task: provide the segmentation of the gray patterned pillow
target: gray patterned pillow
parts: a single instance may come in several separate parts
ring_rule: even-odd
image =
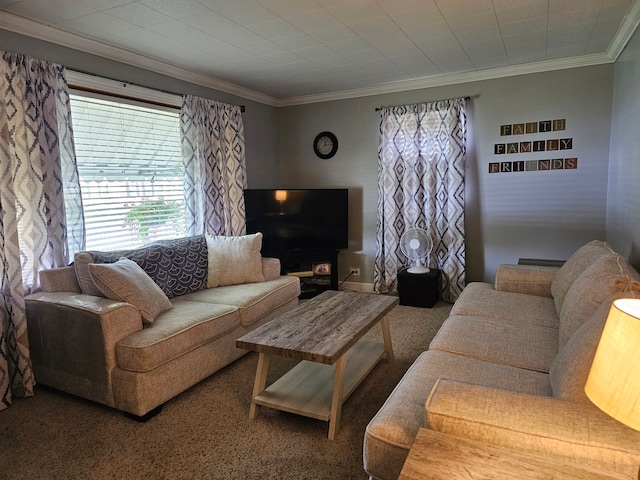
[[[155,242],[164,248],[164,254],[167,262],[166,271],[166,288],[162,288],[170,298],[198,291],[207,288],[208,272],[207,242],[204,235],[200,235],[170,240],[166,240]]]

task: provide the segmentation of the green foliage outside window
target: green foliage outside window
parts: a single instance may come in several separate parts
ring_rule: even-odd
[[[166,201],[162,198],[153,200],[149,199],[144,201],[137,205],[132,206],[125,216],[124,223],[134,234],[144,241],[148,240],[153,236],[153,232],[159,228],[167,226],[174,229],[179,232],[182,209],[181,205],[175,201]]]

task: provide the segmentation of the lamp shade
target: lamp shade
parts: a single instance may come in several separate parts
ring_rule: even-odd
[[[585,392],[590,400],[598,407],[613,418],[636,430],[640,429],[640,300],[630,299],[618,299],[612,304],[592,365],[585,388]]]
[[[275,193],[275,199],[280,202],[286,201],[287,197],[287,191],[285,190],[276,190]]]

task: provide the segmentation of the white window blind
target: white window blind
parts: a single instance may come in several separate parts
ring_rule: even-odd
[[[88,250],[109,250],[133,248],[159,239],[174,238],[186,235],[183,193],[184,173],[181,156],[179,110],[125,103],[102,98],[71,94],[71,106],[75,145],[82,193]]]

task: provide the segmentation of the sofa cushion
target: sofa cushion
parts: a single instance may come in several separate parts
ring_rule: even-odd
[[[507,391],[503,389],[442,379],[433,389],[426,404],[427,420],[429,427],[437,431],[536,455],[551,455],[572,464],[579,464],[603,474],[609,479],[637,479],[639,459],[640,432],[624,426],[592,404],[583,404],[560,400],[549,396],[531,395]],[[599,475],[566,476],[562,472],[557,475],[541,475],[536,478],[574,478],[604,478]],[[520,478],[516,474],[511,478]]]
[[[88,252],[79,252],[74,255],[74,267],[79,285],[81,290],[81,293],[95,296],[104,297],[103,293],[98,289],[90,275],[88,265],[92,263],[95,263],[92,255]]]
[[[215,305],[191,302],[178,298],[173,301],[173,309],[160,314],[152,326],[120,340],[116,346],[116,351],[118,366],[123,369],[138,372],[147,372],[205,343],[210,342],[231,331],[239,325],[239,315],[236,307],[225,305]]]
[[[208,251],[208,288],[256,282],[264,282],[265,278],[262,271],[261,249],[262,245],[262,232],[249,235],[239,236],[221,236],[206,234],[206,239]]]
[[[496,291],[492,284],[481,282],[472,282],[467,285],[456,301],[451,311],[451,315],[464,315],[505,320],[510,324],[528,324],[554,328],[558,327],[558,319],[552,298],[512,292]]]
[[[174,307],[160,288],[144,271],[137,263],[127,258],[123,258],[114,263],[106,264],[88,264],[89,272],[94,283],[107,298],[129,303],[139,310],[145,324],[152,324],[159,314]]]
[[[636,291],[640,290],[640,284],[631,277],[631,269],[626,259],[617,254],[611,254],[600,257],[596,260],[573,282],[565,297],[560,315],[559,338],[559,348],[561,349],[575,332],[586,320],[590,318],[604,300],[617,293],[623,293],[632,290]]]
[[[556,274],[551,284],[551,293],[554,298],[557,314],[560,315],[565,296],[573,283],[595,260],[602,256],[613,253],[606,243],[598,240],[594,240],[581,247],[569,257]]]
[[[425,404],[433,387],[441,377],[462,382],[474,383],[534,395],[551,395],[548,374],[483,361],[436,350],[429,350],[421,354],[411,366],[377,413],[369,423],[365,431],[363,454],[365,471],[376,478],[397,478],[416,435],[420,427],[426,427]]]
[[[429,348],[466,356],[490,362],[543,372],[548,372],[552,363],[558,352],[558,329],[526,324],[510,324],[504,321],[498,321],[486,318],[455,315],[449,317],[445,322],[430,344]]]
[[[204,235],[199,235],[183,238],[158,241],[154,243],[163,247],[164,258],[162,267],[166,268],[163,289],[169,298],[173,298],[207,288],[208,278],[208,255],[207,242]]]
[[[181,297],[189,301],[216,304],[232,305],[239,309],[240,321],[241,325],[247,327],[278,307],[298,297],[300,293],[300,283],[298,277],[288,276],[282,276],[273,280],[239,285],[210,288]]]
[[[560,350],[553,362],[549,374],[554,397],[569,401],[591,403],[586,395],[584,389],[593,360],[612,302],[619,298],[640,298],[640,293],[633,291],[618,293],[604,300],[589,319],[581,325]]]

